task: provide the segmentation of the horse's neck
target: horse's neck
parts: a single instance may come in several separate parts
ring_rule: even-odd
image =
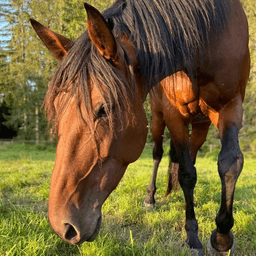
[[[131,74],[135,80],[136,88],[136,100],[142,102],[142,103],[145,101],[149,91],[147,84],[146,79],[142,74],[138,74],[140,67],[137,57],[136,50],[133,44],[127,35],[123,34],[121,38],[118,42],[126,53],[128,58],[129,58],[130,65],[132,66],[134,74]]]

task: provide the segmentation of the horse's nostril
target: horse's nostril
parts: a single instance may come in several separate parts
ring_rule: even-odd
[[[77,233],[74,227],[70,224],[65,224],[67,227],[65,237],[66,240],[70,241],[77,236]]]

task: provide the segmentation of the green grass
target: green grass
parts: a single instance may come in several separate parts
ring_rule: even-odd
[[[72,246],[64,242],[51,231],[47,219],[47,204],[49,192],[49,187],[52,169],[54,164],[55,152],[54,148],[38,146],[18,145],[5,146],[0,144],[0,255],[86,255],[91,256],[98,255],[102,256],[131,255],[168,255],[172,256],[179,255],[190,255],[189,249],[180,247],[186,237],[184,227],[185,211],[182,191],[172,192],[168,198],[163,197],[166,188],[168,157],[164,155],[159,171],[157,182],[156,205],[155,209],[148,210],[142,207],[143,201],[146,195],[146,188],[150,179],[152,166],[151,149],[147,147],[138,161],[130,165],[118,187],[110,196],[105,203],[103,209],[103,224],[99,235],[95,241],[77,246]],[[245,160],[244,168],[237,184],[234,205],[235,224],[233,231],[236,241],[236,256],[256,256],[256,160],[247,156]],[[211,233],[215,226],[215,217],[219,208],[220,196],[220,181],[217,169],[217,164],[215,156],[197,159],[198,181],[195,190],[196,215],[199,223],[199,236],[205,248]]]
[[[3,160],[16,160],[26,158],[26,159],[41,160],[50,160],[54,161],[55,157],[55,147],[51,146],[41,145],[19,144],[4,144],[0,143],[0,159]]]

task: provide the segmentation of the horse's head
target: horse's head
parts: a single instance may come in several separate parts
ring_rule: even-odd
[[[56,158],[50,187],[49,208],[48,217],[53,230],[65,240],[72,244],[76,244],[86,241],[92,241],[97,236],[101,223],[101,209],[102,205],[111,192],[116,188],[128,165],[139,157],[144,147],[147,133],[147,122],[143,105],[145,97],[139,72],[137,68],[138,64],[133,46],[125,35],[117,38],[112,33],[102,15],[94,8],[85,4],[88,16],[88,34],[86,33],[74,42],[46,28],[36,21],[31,20],[32,25],[41,39],[56,58],[60,60],[59,66],[51,81],[45,101],[45,105],[48,112],[48,117],[55,120],[58,139]]]

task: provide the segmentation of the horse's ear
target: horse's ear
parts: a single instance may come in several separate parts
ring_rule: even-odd
[[[58,60],[62,60],[65,55],[67,55],[67,53],[73,45],[73,41],[67,38],[66,37],[56,33],[45,27],[34,19],[30,19],[30,21],[34,29],[40,38],[49,50]]]
[[[117,46],[116,41],[104,18],[99,11],[90,5],[84,2],[84,6],[87,12],[87,18],[88,16],[87,23],[88,33],[91,40],[97,48],[101,55],[105,57],[106,59],[110,60],[114,60],[116,56],[117,52]]]

